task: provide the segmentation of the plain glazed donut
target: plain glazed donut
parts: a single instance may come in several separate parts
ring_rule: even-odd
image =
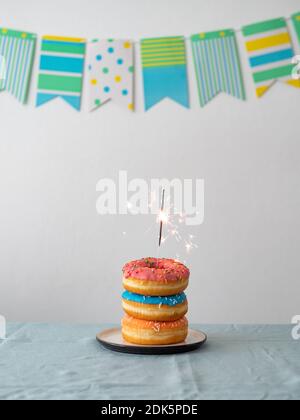
[[[144,259],[133,261],[126,264],[123,268],[123,286],[128,291],[142,295],[149,296],[169,296],[181,293],[187,288],[190,274],[189,269],[184,265],[176,260],[170,259],[144,258]]]
[[[148,296],[143,296],[127,291],[122,294],[122,305],[125,312],[129,315],[138,319],[154,321],[175,321],[183,317],[188,312],[188,305],[186,295],[183,293],[177,295],[164,297]]]
[[[124,340],[133,344],[146,345],[166,345],[184,342],[188,333],[188,320],[184,317],[176,321],[170,322],[159,322],[142,320],[134,318],[128,315],[125,315],[122,321],[122,333]]]

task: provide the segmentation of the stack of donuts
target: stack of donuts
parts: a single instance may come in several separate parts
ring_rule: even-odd
[[[144,259],[133,261],[126,264],[123,268],[123,284],[125,291],[122,296],[122,305],[125,312],[125,315],[122,321],[122,331],[123,337],[126,341],[134,344],[147,345],[166,345],[179,343],[185,341],[188,333],[188,322],[185,316],[188,310],[188,303],[184,290],[188,287],[190,273],[188,268],[178,261],[171,259],[145,258]]]

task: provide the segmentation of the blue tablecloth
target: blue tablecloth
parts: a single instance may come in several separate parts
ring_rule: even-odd
[[[242,326],[234,325],[226,326],[202,325],[197,327],[208,333],[208,342],[200,349],[192,353],[167,356],[147,356],[129,355],[111,352],[101,347],[95,339],[95,335],[106,326],[88,325],[23,324],[9,324],[7,338],[4,342],[0,340],[0,399],[205,399],[300,399],[300,341],[293,341],[291,334],[291,326]]]

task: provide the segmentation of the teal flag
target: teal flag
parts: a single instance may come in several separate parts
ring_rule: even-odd
[[[145,109],[147,110],[165,98],[169,98],[187,108],[189,107],[188,83],[187,78],[186,55],[185,42],[184,37],[180,37],[155,38],[143,39],[141,42],[141,52],[143,75],[144,87]]]

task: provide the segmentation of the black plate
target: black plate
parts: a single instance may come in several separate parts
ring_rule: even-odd
[[[171,345],[137,345],[126,342],[122,336],[121,328],[113,328],[99,333],[96,337],[99,342],[106,348],[110,350],[123,353],[136,354],[157,355],[183,353],[193,351],[197,349],[207,341],[207,336],[202,332],[193,330],[189,330],[188,336],[185,342]]]

